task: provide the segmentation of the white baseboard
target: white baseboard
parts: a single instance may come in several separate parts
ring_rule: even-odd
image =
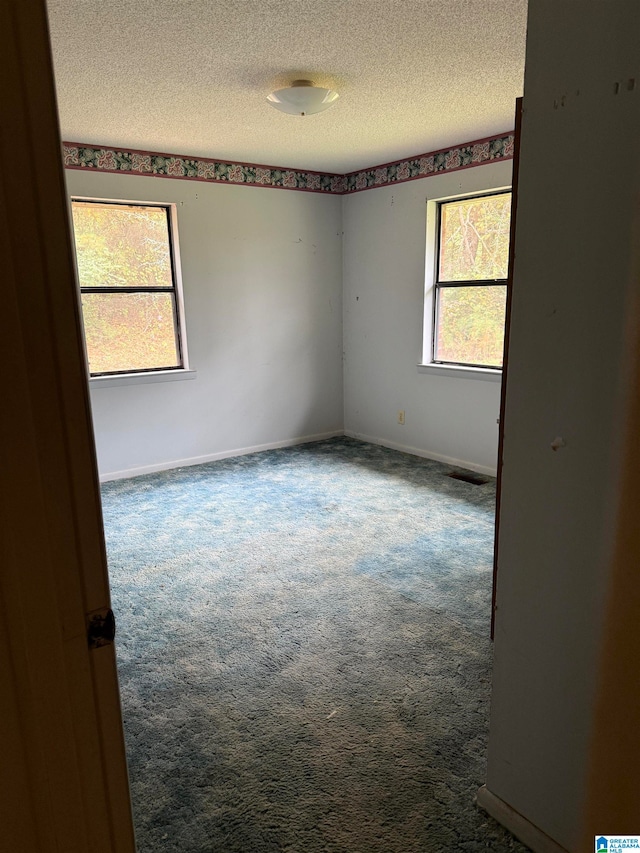
[[[155,464],[100,474],[100,482],[104,482],[121,479],[135,477],[150,473],[202,464],[209,462],[268,450],[294,446],[328,439],[344,435],[343,430],[324,433],[247,447],[234,449],[190,458],[173,460]]]
[[[366,442],[420,457],[429,459],[495,477],[496,469],[441,454],[412,447],[348,430],[339,430],[325,433],[268,443],[182,459],[171,460],[159,463],[120,470],[100,474],[100,481],[104,482],[127,478],[131,478],[161,471],[202,464],[213,461],[274,449],[294,446],[328,439],[344,435]]]
[[[451,465],[495,477],[496,475],[496,467],[485,466],[464,460],[458,459],[434,452],[400,444],[386,439],[377,438],[345,429],[344,435],[369,443],[375,444],[399,451]]]
[[[495,819],[535,853],[567,853],[566,849],[553,840],[540,829],[490,791],[483,785],[477,792],[477,805]]]

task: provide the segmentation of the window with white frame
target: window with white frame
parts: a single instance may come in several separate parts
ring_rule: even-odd
[[[435,273],[433,289],[433,321],[431,325],[430,362],[434,364],[498,370],[502,368],[510,229],[511,191],[501,191],[479,196],[438,201],[435,205],[436,225],[433,258]]]
[[[89,371],[92,377],[184,369],[187,365],[177,252],[175,207],[169,204],[135,203],[74,198],[71,203],[75,246]]]

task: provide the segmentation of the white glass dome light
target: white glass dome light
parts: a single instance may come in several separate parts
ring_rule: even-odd
[[[323,111],[335,104],[339,97],[336,91],[315,86],[310,80],[297,80],[292,83],[290,87],[279,89],[267,96],[267,101],[275,108],[287,114],[304,116],[318,113]]]

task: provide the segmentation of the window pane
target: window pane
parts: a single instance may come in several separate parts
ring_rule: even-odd
[[[511,193],[444,203],[441,207],[441,221],[439,281],[458,281],[507,278]]]
[[[506,295],[506,286],[502,285],[439,288],[436,347],[435,360],[474,365],[502,367]]]
[[[180,366],[174,327],[174,305],[173,294],[166,292],[156,293],[82,293],[82,306],[89,367],[92,374],[115,371],[130,371]]]
[[[148,207],[73,201],[72,208],[78,270],[81,287],[149,287],[158,286],[169,287],[173,286],[167,215],[166,209],[161,207]]]

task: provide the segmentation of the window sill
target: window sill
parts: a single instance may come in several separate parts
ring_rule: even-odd
[[[197,371],[188,369],[182,369],[178,370],[154,371],[143,373],[135,373],[90,377],[89,382],[91,388],[98,388],[115,387],[128,385],[147,384],[151,384],[160,382],[175,381],[195,379],[197,375]]]
[[[417,364],[418,373],[428,373],[437,375],[468,379],[479,379],[485,381],[500,382],[502,378],[502,371],[488,368],[469,367],[438,364],[433,363],[431,364]]]

